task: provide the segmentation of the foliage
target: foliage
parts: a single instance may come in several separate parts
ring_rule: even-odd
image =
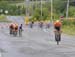
[[[55,7],[53,7],[55,11],[54,12],[59,14],[60,15],[65,15],[63,13],[66,9],[67,3],[63,1],[65,0],[54,0],[54,5],[53,6]]]
[[[0,2],[0,14],[5,14],[6,9],[8,12],[7,16],[8,15],[20,15],[25,14],[25,8],[26,7],[22,6],[10,5],[7,1],[4,1]],[[2,13],[1,11],[2,9]]]
[[[40,6],[41,8],[40,4],[41,6],[40,1],[39,0],[36,1],[39,1],[38,3],[35,2],[36,0],[32,0],[35,1],[33,2],[33,6],[32,8],[32,3],[30,4],[29,5],[29,11],[28,9],[29,13],[30,16],[33,16],[34,19],[35,17],[40,20],[41,19],[43,19],[44,20],[49,18],[50,20],[51,14],[51,4],[50,0],[46,2],[43,2],[42,4],[43,6],[42,13],[43,11],[42,16],[41,18],[41,10]],[[25,15],[26,11],[25,11],[27,6],[23,5],[17,5],[17,2],[15,5],[14,2],[19,1],[20,2],[25,0],[0,0],[0,9],[3,9],[3,12],[1,13],[0,11],[0,15],[1,14],[5,14],[5,10],[8,10],[9,11],[8,15]],[[66,16],[65,14],[66,12],[67,2],[64,2],[67,0],[53,0],[53,19],[58,19],[61,15]],[[75,17],[75,7],[72,2],[70,2],[69,15],[71,17]],[[11,1],[13,1],[13,4],[8,3]],[[33,1],[31,0],[29,0],[31,1]]]
[[[0,15],[0,22],[12,22],[8,20],[7,20],[5,15]]]
[[[75,26],[71,25],[67,25],[69,26],[64,25],[62,29],[63,33],[69,34],[70,35],[74,35],[75,37]]]
[[[48,10],[47,8],[43,8],[42,11],[42,17],[41,14],[41,10],[38,8],[36,8],[34,12],[34,16],[33,14],[34,18],[36,18],[38,20],[46,20],[48,16],[49,15]]]
[[[75,17],[75,7],[74,6],[70,6],[69,11],[69,16],[71,17]]]
[[[74,25],[75,27],[75,19],[64,19],[63,21],[63,25],[69,25],[67,26],[71,25]]]

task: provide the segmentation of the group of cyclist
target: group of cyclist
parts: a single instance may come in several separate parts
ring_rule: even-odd
[[[56,41],[61,41],[61,32],[62,22],[60,20],[56,20],[54,23],[54,27],[55,31],[54,29],[55,35],[56,40],[55,38]],[[19,31],[19,36],[22,36],[23,27],[22,29],[23,26],[22,23],[19,27],[18,24],[14,23],[13,23],[9,26],[10,30],[10,34],[13,34],[15,37]],[[40,28],[43,28],[44,23],[42,21],[41,21],[38,23]],[[34,22],[33,20],[31,23],[30,21],[30,28],[33,28]],[[50,24],[49,23],[45,23],[46,24],[46,28],[49,28],[50,26]],[[59,33],[59,36],[57,38],[57,33]]]
[[[50,28],[50,23],[48,22],[38,21],[40,22],[35,22],[35,27],[37,24],[39,28],[41,28],[42,29],[45,25],[45,28]],[[34,21],[31,21],[29,24],[30,28],[33,28],[34,24]]]
[[[15,31],[20,31],[21,28],[21,31],[23,26],[22,23],[19,27],[17,23],[12,23],[12,25],[11,23],[9,27],[10,29],[10,34],[11,34]],[[54,27],[55,31],[58,30],[56,31],[60,31],[62,24],[60,20],[56,20],[54,23]],[[44,21],[41,21],[38,23],[40,28],[43,28],[44,23],[43,22]],[[32,28],[34,24],[34,21],[30,22],[30,28]],[[50,23],[45,23],[46,24],[46,28],[49,28],[50,27]]]
[[[12,23],[12,25],[11,23],[9,27],[10,31],[10,35],[18,36],[17,35],[19,31],[19,36],[21,36],[23,28],[21,27],[23,26],[22,23],[19,27],[17,23]]]

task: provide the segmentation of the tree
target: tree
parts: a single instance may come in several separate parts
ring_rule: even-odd
[[[54,10],[55,8],[57,13],[61,13],[65,11],[64,10],[66,9],[67,2],[64,1],[66,0],[61,1],[63,0],[54,0]]]
[[[75,17],[75,7],[74,6],[70,6],[69,11],[69,16],[71,17]]]

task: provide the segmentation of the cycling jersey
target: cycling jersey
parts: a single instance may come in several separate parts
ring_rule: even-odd
[[[54,26],[57,27],[61,27],[62,23],[61,25],[61,22],[54,22]]]

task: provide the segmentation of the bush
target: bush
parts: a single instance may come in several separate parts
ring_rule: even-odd
[[[0,20],[3,19],[7,18],[3,15],[1,15],[0,18]]]
[[[12,22],[8,20],[7,21],[6,16],[2,15],[0,15],[0,16],[0,22]]]
[[[75,19],[66,19],[64,20],[63,21],[63,25],[75,25]]]

